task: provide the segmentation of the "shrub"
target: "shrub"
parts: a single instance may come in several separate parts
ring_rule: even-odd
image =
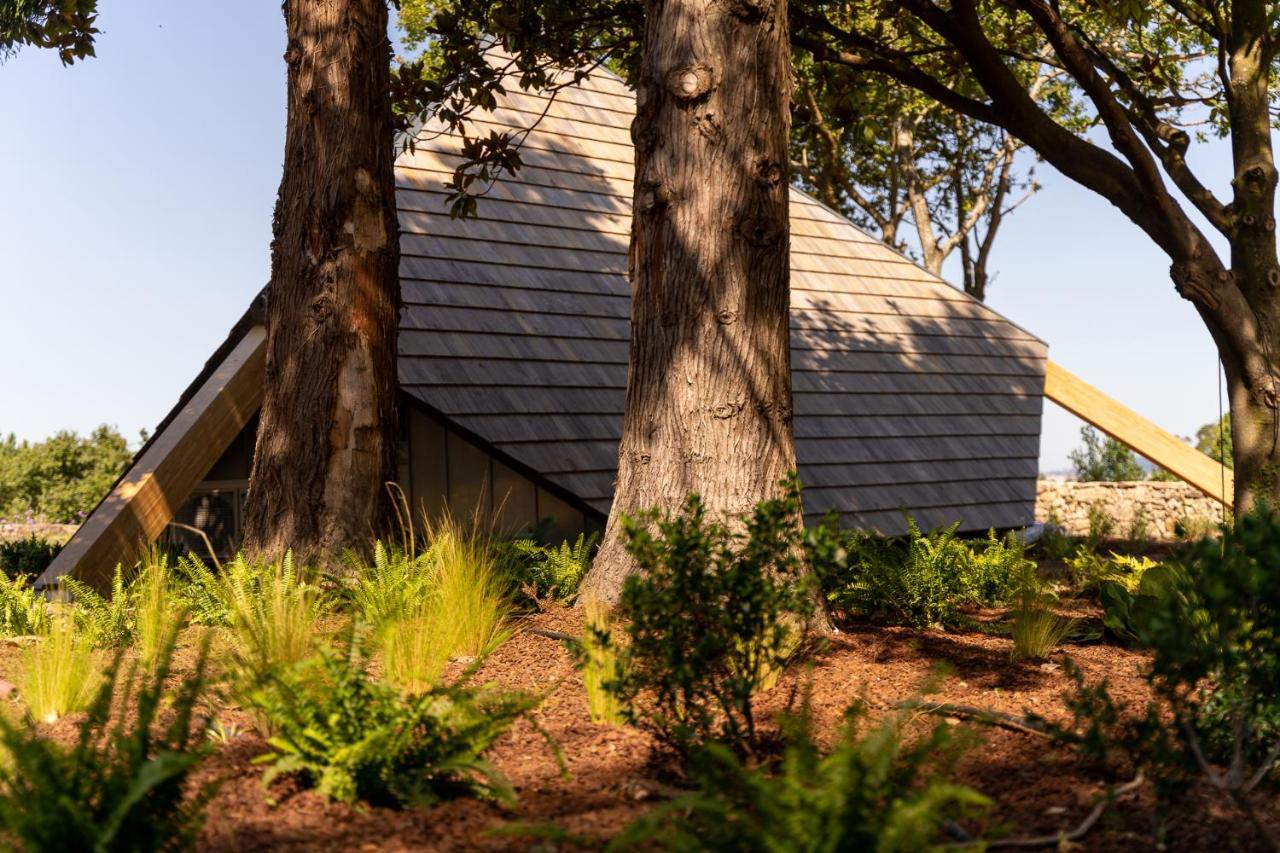
[[[624,678],[627,654],[625,649],[621,649],[612,642],[615,628],[611,611],[601,602],[592,599],[584,606],[585,622],[584,632],[578,650],[578,666],[582,673],[590,717],[593,722],[620,726],[626,719],[623,706],[612,687]]]
[[[1101,501],[1096,501],[1087,509],[1088,531],[1085,539],[1091,548],[1095,548],[1099,542],[1111,536],[1115,527],[1115,520]]]
[[[1131,519],[1126,539],[1133,545],[1144,545],[1150,541],[1150,519],[1144,506],[1138,506]]]
[[[467,529],[448,515],[428,531],[430,543],[425,556],[432,572],[431,587],[439,610],[449,621],[454,638],[454,653],[472,656],[483,655],[509,636],[505,623],[511,611],[508,582],[492,540],[475,525]]]
[[[1082,447],[1070,452],[1069,458],[1080,481],[1103,481],[1108,482],[1144,480],[1145,475],[1133,451],[1113,438],[1101,436],[1093,427],[1086,426],[1081,429]]]
[[[849,540],[846,570],[822,572],[829,600],[843,610],[868,614],[893,623],[922,627],[956,624],[960,607],[965,604],[992,605],[1009,598],[1022,567],[1030,562],[1025,556],[1025,546],[1012,534],[1001,540],[991,531],[984,543],[972,548],[957,536],[958,523],[941,530],[924,533],[912,518],[907,517],[908,531],[904,540],[886,540],[855,533]]]
[[[1149,705],[1142,729],[1135,724],[1114,725],[1118,714],[1104,688],[1078,687],[1075,701],[1087,733],[1081,740],[1101,754],[1114,742],[1124,746],[1134,764],[1152,767],[1164,792],[1176,791],[1192,773],[1208,780],[1210,788],[1251,819],[1257,829],[1275,847],[1280,843],[1257,818],[1254,791],[1273,774],[1280,748],[1275,722],[1280,716],[1280,522],[1266,506],[1244,517],[1217,542],[1204,540],[1191,547],[1183,565],[1147,570],[1139,586],[1139,594],[1161,577],[1160,589],[1152,589],[1141,618],[1133,620],[1132,629],[1141,643],[1152,651],[1148,676],[1154,693],[1173,718],[1172,725],[1163,725],[1156,703]]]
[[[807,584],[803,582],[799,557],[803,541],[798,488],[792,484],[786,498],[761,502],[750,517],[741,520],[746,532],[733,532],[723,524],[708,520],[699,497],[689,497],[680,516],[664,518],[654,510],[624,522],[627,552],[635,559],[638,571],[625,585],[618,610],[626,623],[628,664],[619,678],[608,687],[619,700],[628,719],[653,732],[661,741],[683,753],[708,740],[719,740],[737,753],[752,754],[763,744],[750,701],[770,673],[784,667],[810,610]]]
[[[263,779],[264,788],[281,775],[295,775],[331,799],[397,807],[430,803],[457,794],[471,794],[511,803],[515,794],[500,773],[483,759],[483,754],[514,720],[529,713],[537,703],[525,694],[471,689],[463,684],[436,688],[412,696],[370,678],[355,633],[345,655],[326,648],[316,657],[272,673],[251,695],[252,704],[270,720],[276,733],[268,742],[272,750],[257,760],[271,765]]]
[[[32,533],[24,538],[0,541],[0,572],[11,578],[26,575],[39,575],[47,568],[62,549],[62,545]]]
[[[927,737],[904,743],[908,715],[899,713],[864,735],[857,730],[864,712],[855,706],[849,714],[843,735],[831,754],[821,755],[805,715],[792,725],[795,736],[774,776],[766,768],[745,766],[731,750],[714,743],[693,754],[688,773],[697,789],[656,809],[633,823],[613,845],[614,849],[653,844],[664,850],[913,851],[932,849],[942,841],[942,828],[954,819],[981,813],[991,802],[973,789],[945,781],[944,774],[959,752],[947,725],[939,723]]]
[[[165,689],[176,631],[168,636],[152,676],[139,678],[133,668],[119,680],[119,657],[98,692],[71,748],[41,736],[30,724],[16,725],[0,714],[0,738],[8,758],[0,764],[0,825],[8,839],[28,850],[134,851],[139,850],[178,850],[193,847],[204,809],[214,792],[214,782],[189,792],[189,774],[205,753],[201,733],[190,726],[203,686],[204,650],[199,656],[194,677],[183,677],[169,704],[173,710],[168,725],[159,733],[158,711],[166,705]],[[109,727],[114,695],[116,724]]]
[[[31,717],[47,722],[52,722],[65,715],[87,709],[99,687],[101,674],[94,660],[91,638],[77,631],[74,620],[63,615],[49,620],[35,643],[24,650],[15,683]]]
[[[78,521],[83,511],[90,509],[105,495],[132,458],[125,438],[113,428],[103,425],[84,438],[71,431],[61,431],[39,443],[18,442],[12,435],[0,441],[0,515],[16,515],[29,512],[51,521],[67,523]]]
[[[538,600],[552,599],[563,602],[570,601],[576,596],[581,580],[590,567],[591,553],[598,538],[594,532],[589,538],[584,534],[579,535],[574,544],[564,540],[558,547],[541,545],[530,539],[515,540],[504,545],[504,555],[517,581],[531,598]]]
[[[49,607],[44,594],[33,589],[30,585],[27,574],[13,577],[0,575],[0,631],[5,636],[25,636],[40,633],[46,626],[49,616]]]
[[[1013,646],[1012,656],[1014,660],[1028,659],[1033,660],[1043,659],[1067,637],[1075,626],[1077,619],[1058,615],[1053,608],[1058,597],[1039,579],[1034,563],[1022,568],[1018,583],[1018,589],[1012,614],[1013,618],[1012,632]]]

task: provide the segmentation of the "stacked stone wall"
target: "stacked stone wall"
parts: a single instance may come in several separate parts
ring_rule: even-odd
[[[1145,518],[1146,537],[1155,540],[1175,539],[1175,527],[1180,523],[1202,526],[1216,524],[1222,517],[1222,505],[1185,483],[1160,481],[1112,482],[1087,482],[1052,480],[1039,480],[1037,489],[1036,520],[1042,522],[1053,520],[1072,535],[1087,535],[1090,530],[1090,510],[1095,507],[1113,520],[1113,536],[1129,537],[1137,519]]]

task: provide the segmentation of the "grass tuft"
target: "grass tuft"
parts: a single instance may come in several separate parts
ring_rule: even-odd
[[[68,614],[57,614],[46,623],[36,642],[24,651],[16,679],[16,686],[32,718],[51,723],[63,716],[88,709],[102,681],[102,672],[94,659],[92,637],[77,630],[74,619]]]

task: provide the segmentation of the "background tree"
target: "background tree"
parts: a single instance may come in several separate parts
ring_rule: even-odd
[[[1197,431],[1195,437],[1196,448],[1208,455],[1216,461],[1223,463],[1229,468],[1233,468],[1233,452],[1231,434],[1231,414],[1225,414],[1220,420],[1201,426]]]
[[[1167,254],[1175,290],[1194,305],[1216,342],[1225,370],[1231,406],[1237,507],[1245,510],[1256,496],[1280,499],[1280,363],[1280,305],[1277,300],[1280,277],[1275,235],[1276,169],[1272,143],[1277,6],[1257,0],[1163,0],[1096,3],[1089,0],[896,0],[874,5],[795,0],[794,40],[821,67],[841,67],[884,75],[917,90],[959,114],[1003,128],[1068,177],[1110,201]],[[1032,96],[1028,84],[1046,67],[1059,70],[1106,135],[1085,134],[1058,119]],[[1215,194],[1191,165],[1191,144],[1208,136],[1230,138],[1233,173],[1227,201]],[[1200,222],[1204,221],[1230,247],[1221,257]],[[954,74],[962,71],[975,88],[954,85]]]
[[[1144,480],[1146,475],[1133,451],[1113,438],[1101,436],[1094,428],[1087,426],[1081,429],[1082,446],[1070,452],[1069,457],[1078,479],[1084,481],[1116,482]]]
[[[18,442],[12,434],[0,441],[0,517],[18,519],[29,515],[41,520],[62,523],[76,523],[101,500],[133,458],[126,439],[113,427],[102,425],[83,438],[72,431],[62,431],[40,442]]]
[[[283,175],[273,224],[272,269],[267,308],[268,330],[266,384],[245,518],[246,551],[271,556],[292,548],[302,558],[326,558],[367,539],[385,506],[383,485],[394,477],[397,390],[396,357],[399,246],[394,191],[394,138],[390,94],[390,51],[386,0],[286,0],[283,7],[287,31],[288,107]]]
[[[64,65],[94,55],[94,38],[100,31],[96,28],[97,0],[0,0],[0,60],[7,58],[24,45],[57,50]]]

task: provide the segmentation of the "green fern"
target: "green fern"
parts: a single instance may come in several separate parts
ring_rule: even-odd
[[[0,574],[0,631],[5,636],[26,636],[40,633],[49,622],[49,607],[44,594],[35,590],[29,585],[29,577],[25,575],[10,577]]]
[[[119,648],[130,644],[135,637],[136,629],[133,604],[123,566],[118,563],[113,574],[110,597],[105,597],[83,582],[69,577],[62,580],[63,588],[70,593],[74,602],[74,612],[77,629],[85,634],[95,648]]]

